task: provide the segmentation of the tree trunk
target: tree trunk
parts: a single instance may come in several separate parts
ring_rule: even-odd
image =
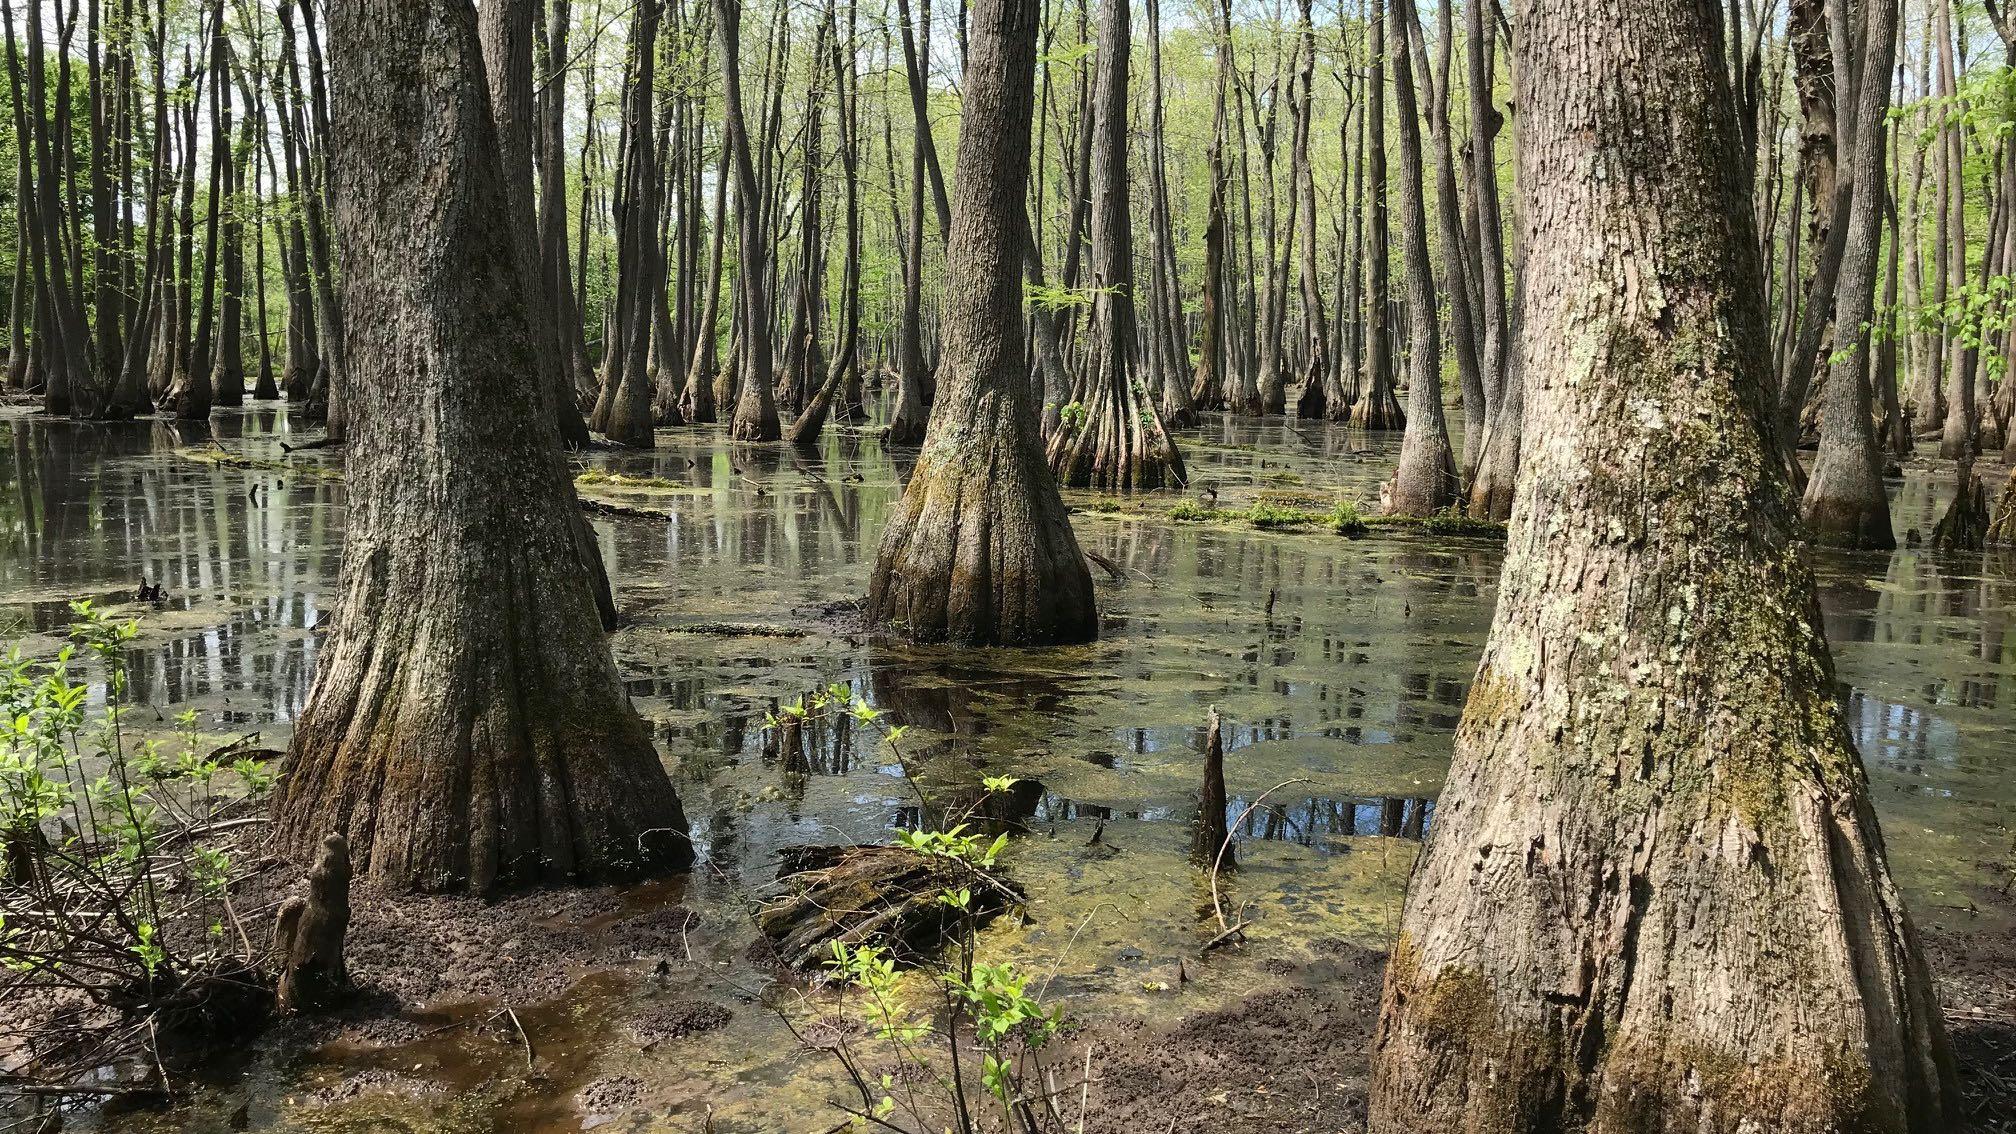
[[[1817,543],[1856,549],[1892,549],[1895,543],[1882,476],[1883,464],[1871,412],[1871,335],[1885,196],[1886,119],[1897,23],[1897,0],[1864,0],[1858,8],[1864,25],[1856,39],[1864,45],[1850,133],[1841,140],[1852,184],[1846,248],[1836,298],[1832,360],[1822,406],[1819,448],[1803,496],[1801,512],[1808,535]]]
[[[1205,236],[1206,258],[1200,313],[1202,325],[1200,349],[1192,382],[1193,401],[1202,409],[1228,408],[1224,390],[1226,382],[1220,370],[1223,364],[1227,273],[1225,262],[1228,178],[1225,156],[1227,126],[1226,101],[1231,83],[1231,45],[1226,0],[1217,5],[1216,43],[1214,49],[1217,59],[1212,135],[1209,146],[1208,167],[1211,180]]]
[[[1150,37],[1149,163],[1154,293],[1159,311],[1151,348],[1158,351],[1162,381],[1156,384],[1160,413],[1168,428],[1187,428],[1197,425],[1197,414],[1190,395],[1191,370],[1177,269],[1170,200],[1166,175],[1161,21],[1159,0],[1149,0]]]
[[[1331,337],[1325,311],[1317,252],[1316,227],[1317,201],[1312,173],[1309,135],[1313,114],[1313,74],[1316,46],[1310,0],[1301,0],[1297,33],[1302,44],[1296,90],[1292,175],[1297,206],[1301,296],[1304,315],[1304,354],[1302,391],[1297,403],[1297,417],[1318,420],[1326,415],[1331,366]]]
[[[1989,546],[2004,547],[2016,547],[2016,463],[2012,463],[2011,471],[2003,487],[1993,520],[1986,534],[1985,541]]]
[[[1481,347],[1474,309],[1481,304],[1467,277],[1474,272],[1457,179],[1450,113],[1450,75],[1452,67],[1454,37],[1451,5],[1443,2],[1437,9],[1438,33],[1436,59],[1431,71],[1417,12],[1406,24],[1418,87],[1427,88],[1432,141],[1435,147],[1439,236],[1442,250],[1444,293],[1449,296],[1450,339],[1456,359],[1464,416],[1464,431],[1460,467],[1464,477],[1451,494],[1460,500],[1462,484],[1473,478],[1484,432],[1485,391],[1479,354]]]
[[[1402,237],[1406,256],[1410,340],[1407,418],[1401,452],[1384,504],[1393,514],[1427,516],[1459,501],[1460,488],[1443,410],[1440,338],[1423,198],[1425,176],[1415,86],[1404,45],[1419,34],[1413,0],[1390,0],[1391,36],[1402,49],[1394,64],[1396,107],[1402,153],[1401,202]],[[1469,336],[1463,282],[1453,277],[1448,288],[1453,304],[1466,312],[1455,333]],[[1444,233],[1453,244],[1456,234]],[[1453,207],[1453,194],[1445,198]],[[1445,231],[1451,223],[1445,215]]]
[[[347,270],[342,293],[353,337],[347,376],[356,410],[348,468],[349,520],[335,621],[275,799],[275,836],[282,849],[306,857],[329,832],[346,836],[359,874],[393,890],[485,890],[520,881],[615,878],[691,860],[681,808],[644,724],[631,707],[600,627],[590,571],[566,521],[576,502],[552,417],[542,406],[515,248],[500,224],[508,203],[470,0],[351,0],[331,7],[332,48],[345,63],[337,75],[332,153],[335,224]]]
[[[1944,267],[1943,286],[1937,299],[1955,298],[1966,289],[1966,215],[1962,109],[1957,100],[1957,69],[1954,54],[1952,0],[1931,0],[1935,16],[1931,29],[1937,45],[1939,95],[1945,100],[1939,132],[1940,158],[1938,185],[1942,218],[1939,235]],[[1961,461],[1972,456],[1975,448],[1975,376],[1969,351],[1960,332],[1948,331],[1944,367],[1947,385],[1946,410],[1940,440],[1940,456]]]
[[[331,144],[325,113],[316,112],[310,118],[316,123],[314,136],[322,140],[322,153],[317,156],[305,130],[301,132],[302,187],[296,192],[304,213],[309,271],[318,326],[320,355],[310,399],[311,411],[323,416],[329,440],[344,441],[348,429],[345,397],[347,341],[324,200],[325,163],[329,161]],[[301,0],[291,4],[283,1],[279,9],[282,28],[282,55],[285,60],[292,103],[297,108],[317,106],[319,99],[305,99],[293,39],[290,12],[299,14],[314,74],[319,71],[319,54],[314,47],[312,6]],[[311,82],[309,90],[319,90],[319,83]]]
[[[1774,432],[1757,248],[1713,1],[1529,0],[1516,41],[1527,284],[1519,334],[1533,447],[1524,458],[1496,616],[1457,736],[1453,766],[1407,897],[1374,1042],[1370,1129],[1377,1134],[1420,1132],[1611,1134],[1867,1131],[1930,1134],[1960,1125],[1941,1013],[1910,921],[1890,877],[1864,773],[1847,730]]]
[[[1085,128],[1094,130],[1090,176],[1093,205],[1091,224],[1094,258],[1089,360],[1079,380],[1079,421],[1065,422],[1049,442],[1048,461],[1062,485],[1123,492],[1179,486],[1186,480],[1178,447],[1162,425],[1153,394],[1135,379],[1137,333],[1127,158],[1127,93],[1130,34],[1128,0],[1104,0],[1101,7],[1094,118]]]
[[[731,146],[724,140],[721,163],[716,172],[709,269],[704,283],[705,291],[683,392],[680,397],[679,412],[685,422],[695,424],[714,423],[717,418],[717,403],[714,395],[715,365],[717,358],[718,323],[725,237],[727,226],[727,192]]]
[[[767,243],[762,204],[764,197],[756,173],[742,100],[739,53],[741,0],[712,0],[721,43],[726,121],[736,178],[739,243],[736,284],[742,329],[740,354],[733,356],[743,371],[729,430],[730,438],[743,441],[773,441],[781,438],[781,429],[771,392],[771,312],[767,276]]]
[[[976,0],[969,12],[969,44],[944,297],[945,337],[940,384],[922,449],[880,545],[868,600],[869,618],[915,641],[949,641],[971,645],[1035,645],[1089,641],[1098,633],[1091,580],[1044,455],[1029,394],[1022,337],[1022,283],[1035,51],[1040,0]]]
[[[1387,66],[1385,0],[1372,0],[1368,14],[1369,54],[1366,118],[1368,133],[1365,155],[1368,199],[1365,240],[1367,250],[1366,379],[1352,410],[1351,423],[1366,429],[1387,430],[1405,427],[1405,416],[1395,395],[1389,309],[1389,242],[1385,124],[1385,87]]]
[[[1475,250],[1479,271],[1480,369],[1485,398],[1484,436],[1472,481],[1473,488],[1483,476],[1494,440],[1507,433],[1516,444],[1517,422],[1501,423],[1500,416],[1504,406],[1510,337],[1506,295],[1505,256],[1494,143],[1504,121],[1494,105],[1494,24],[1486,17],[1484,0],[1475,0],[1465,5],[1466,65],[1471,131],[1469,162],[1471,199],[1478,237]]]
[[[235,150],[228,141],[232,128],[231,84],[227,70],[221,66],[212,79],[217,87],[221,113],[213,145],[222,146],[225,153],[223,168],[225,198],[221,211],[219,239],[221,266],[218,330],[209,386],[215,406],[240,407],[246,395],[242,340],[244,327],[243,296],[245,285],[243,212],[248,206],[240,203],[244,192],[246,163],[252,153],[250,133],[251,115],[248,105]]]
[[[922,323],[925,206],[924,202],[931,131],[923,97],[919,66],[928,66],[928,56],[920,61],[912,39],[919,38],[929,48],[929,6],[925,7],[923,36],[913,37],[907,3],[903,3],[901,21],[906,65],[912,97],[913,125],[907,219],[904,229],[903,289],[897,348],[897,396],[885,440],[894,445],[913,445],[922,442],[928,425],[924,391],[931,381],[923,352]]]
[[[602,386],[589,425],[617,443],[639,448],[652,448],[655,442],[651,401],[654,390],[648,367],[657,254],[657,164],[652,112],[655,100],[655,66],[660,8],[658,0],[640,0],[633,23],[628,85],[625,91],[621,183],[615,196],[618,243],[617,294],[615,316],[605,350]]]
[[[548,282],[541,269],[540,242],[534,214],[534,151],[533,40],[539,14],[537,0],[486,0],[478,14],[490,103],[499,141],[508,211],[503,219],[522,275],[526,309],[535,324],[534,348],[543,397],[555,419],[563,442],[572,449],[584,446],[588,440],[588,430],[573,395],[573,381],[563,365],[559,337],[552,330],[552,303],[548,296]]]
[[[569,256],[564,136],[566,75],[571,7],[568,0],[552,0],[544,39],[545,65],[539,113],[539,174],[541,181],[539,212],[542,293],[552,305],[545,322],[567,385],[559,393],[575,406],[572,419],[563,418],[563,437],[569,444],[582,445],[588,441],[586,422],[580,418],[580,391],[590,387],[591,380],[581,321],[584,315],[577,304]]]
[[[786,436],[796,446],[815,446],[836,397],[843,396],[848,379],[856,373],[856,346],[859,326],[861,241],[858,165],[858,81],[853,54],[845,46],[854,42],[856,10],[850,5],[848,35],[844,44],[834,33],[833,0],[827,0],[826,22],[835,82],[839,154],[844,172],[845,212],[845,250],[841,293],[839,337],[827,373]]]

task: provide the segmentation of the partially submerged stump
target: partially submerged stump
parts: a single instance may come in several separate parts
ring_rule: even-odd
[[[1936,549],[1952,551],[1977,551],[1983,549],[1990,529],[1986,492],[1980,477],[1973,471],[1972,461],[1961,461],[1958,468],[1958,485],[1953,502],[1934,528],[1932,542]]]
[[[2012,467],[2010,475],[2001,492],[1995,517],[1987,532],[1986,543],[1995,546],[2016,546],[2016,467]]]
[[[275,922],[274,949],[278,969],[277,1002],[282,1011],[301,1011],[327,1007],[348,988],[349,981],[343,955],[343,943],[350,917],[349,888],[352,873],[347,840],[340,833],[326,836],[308,877],[308,895],[290,897],[280,907]]]
[[[916,963],[954,939],[964,913],[938,900],[943,891],[965,889],[971,893],[970,914],[977,928],[1024,898],[1021,890],[997,874],[896,846],[820,846],[786,848],[777,877],[783,892],[756,911],[757,927],[772,941],[782,962],[800,971],[817,971],[832,957],[831,942],[884,948],[902,963]]]
[[[1198,809],[1194,820],[1190,857],[1195,865],[1207,871],[1232,870],[1236,866],[1233,853],[1228,844],[1227,799],[1223,769],[1224,750],[1219,716],[1214,706],[1208,712],[1206,748],[1202,782],[1198,798]]]

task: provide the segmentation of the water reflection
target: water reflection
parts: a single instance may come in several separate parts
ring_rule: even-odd
[[[1301,774],[1318,784],[1300,799],[1269,800],[1238,823],[1243,836],[1326,851],[1368,835],[1418,839],[1431,823],[1433,795],[1488,624],[1500,550],[1485,542],[1284,535],[1083,514],[1075,522],[1082,543],[1120,568],[1099,585],[1108,634],[1091,647],[1035,652],[905,650],[872,645],[831,614],[864,591],[877,539],[910,460],[859,430],[830,431],[817,453],[727,443],[718,430],[666,430],[651,453],[595,454],[594,466],[648,482],[594,490],[665,512],[665,521],[597,520],[595,529],[629,623],[613,640],[629,687],[693,803],[698,838],[727,870],[761,874],[774,847],[796,841],[881,838],[920,807],[907,776],[948,800],[986,774],[1015,774],[1043,787],[1011,818],[1037,825],[1121,818],[1187,823],[1206,709],[1217,706],[1225,722],[1235,818],[1269,784]],[[169,715],[186,707],[210,733],[283,732],[305,700],[340,553],[343,497],[339,454],[294,451],[284,409],[220,413],[206,429],[162,421],[99,426],[8,415],[0,432],[0,622],[12,636],[53,645],[73,597],[129,602],[142,579],[167,589],[128,656],[135,697]],[[2003,558],[1906,551],[1820,558],[1823,628],[1836,649],[1851,729],[1863,750],[1905,885],[1926,892],[1967,885],[1973,864],[2001,855],[2012,827],[2016,580]],[[1236,507],[1264,492],[1372,500],[1399,439],[1295,422],[1213,419],[1186,439],[1194,486]],[[787,736],[763,726],[765,716],[837,681],[909,734],[893,748],[881,728],[839,718],[808,721]],[[1919,461],[1893,487],[1898,528],[1929,528],[1952,491],[1944,465]]]

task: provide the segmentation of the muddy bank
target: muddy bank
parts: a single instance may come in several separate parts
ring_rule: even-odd
[[[362,900],[351,943],[357,993],[342,1009],[325,1017],[280,1021],[268,1035],[276,1068],[211,1085],[202,1103],[172,1112],[123,1114],[120,1125],[152,1129],[379,1129],[396,1115],[419,1121],[409,1129],[500,1132],[592,1130],[824,1131],[845,1117],[827,1101],[851,1101],[828,1055],[784,1037],[776,1014],[789,1012],[814,1044],[836,1029],[860,1033],[859,1022],[837,1014],[833,995],[732,961],[753,940],[745,925],[705,919],[679,903],[678,880],[625,891],[540,892],[489,904],[457,899]],[[1050,1055],[1061,1081],[1076,1082],[1090,1053],[1085,1130],[1107,1134],[1174,1131],[1321,1134],[1364,1129],[1368,1045],[1376,1018],[1385,954],[1343,940],[1317,939],[1295,949],[1255,949],[1153,970],[1162,999],[1148,1012],[1088,1010],[1069,1018]],[[2016,1129],[2016,946],[1999,936],[1931,932],[1926,939],[1945,999],[1971,1129],[1993,1134]],[[789,1068],[789,1087],[747,1107],[722,1094],[718,1108],[693,1089],[723,1063],[722,1035],[768,1022]],[[1074,1123],[1080,1111],[1075,1090],[1064,1112]],[[279,1068],[291,1082],[268,1098]]]

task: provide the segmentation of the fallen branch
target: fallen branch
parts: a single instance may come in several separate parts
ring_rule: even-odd
[[[785,893],[762,906],[754,915],[759,930],[775,943],[781,960],[800,971],[817,971],[831,956],[832,942],[883,947],[902,960],[916,961],[952,938],[963,912],[939,900],[947,890],[969,889],[975,925],[983,925],[1024,897],[1019,890],[997,875],[968,864],[892,846],[808,846],[787,849],[777,878]]]

